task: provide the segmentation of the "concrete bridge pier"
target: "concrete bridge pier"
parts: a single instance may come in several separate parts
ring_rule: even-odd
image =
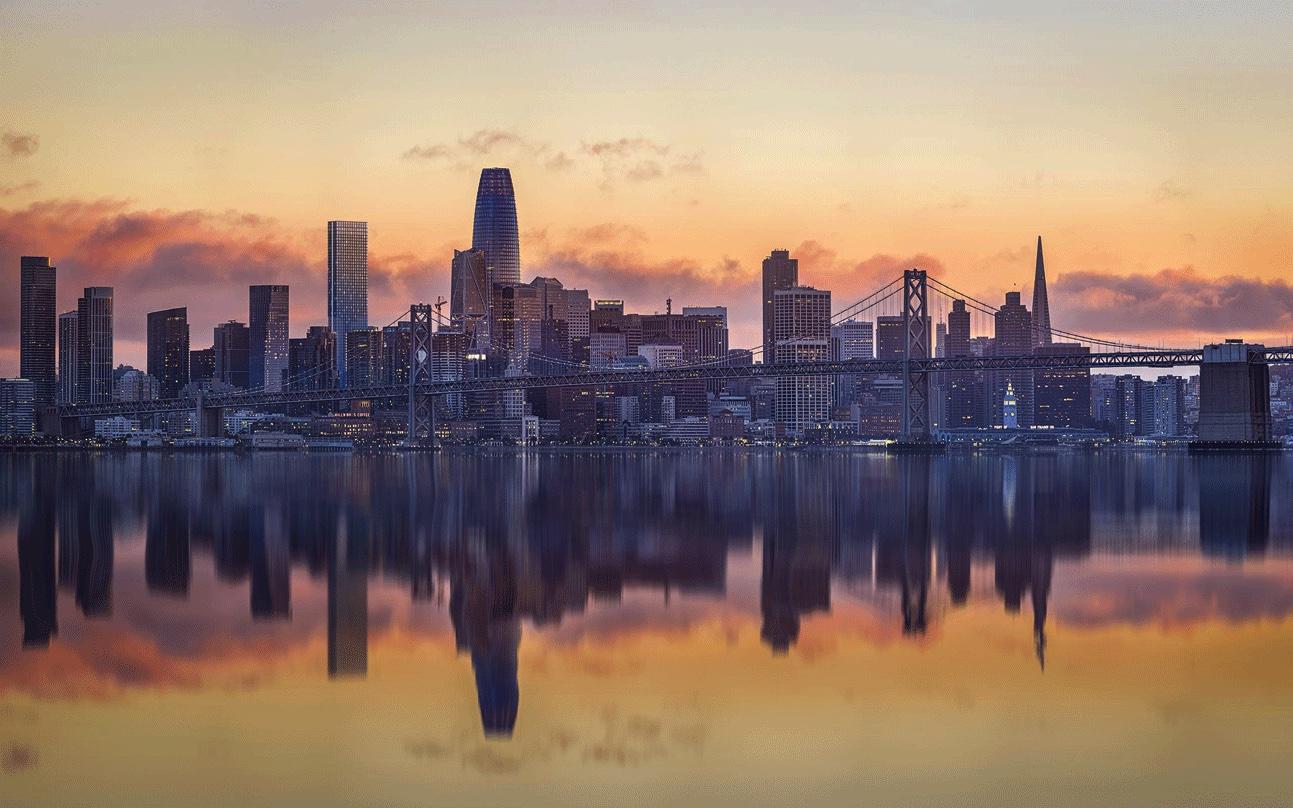
[[[216,406],[206,406],[202,396],[199,396],[195,407],[196,419],[196,436],[203,438],[215,438],[224,437],[223,408]]]
[[[1259,448],[1272,444],[1269,387],[1269,367],[1263,356],[1265,349],[1264,345],[1248,344],[1240,340],[1228,340],[1224,343],[1205,346],[1200,371],[1200,393],[1199,440],[1191,447],[1196,449]]]

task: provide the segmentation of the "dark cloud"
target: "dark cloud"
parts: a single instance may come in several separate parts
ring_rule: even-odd
[[[37,750],[33,747],[24,743],[10,742],[0,754],[0,769],[7,773],[15,773],[35,767],[39,761]]]
[[[1203,277],[1192,266],[1178,269],[1165,269],[1153,274],[1119,275],[1103,272],[1085,271],[1062,273],[1052,284],[1052,311],[1062,312],[1063,322],[1077,324],[1082,328],[1122,334],[1180,333],[1245,335],[1282,334],[1293,328],[1293,286],[1283,279],[1270,280],[1230,275],[1218,278]]]
[[[36,134],[11,132],[6,131],[0,137],[0,141],[11,158],[18,158],[34,155],[39,147],[39,138]]]

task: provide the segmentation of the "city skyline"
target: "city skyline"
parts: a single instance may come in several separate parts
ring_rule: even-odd
[[[616,286],[632,308],[651,312],[666,299],[747,301],[730,313],[735,344],[756,344],[758,263],[773,243],[795,251],[804,273],[842,297],[865,290],[873,276],[907,263],[940,272],[973,293],[1016,283],[1027,301],[1033,237],[1044,232],[1051,255],[1050,305],[1068,314],[1056,324],[1090,333],[1135,333],[1145,342],[1204,342],[1241,329],[1253,341],[1288,342],[1290,300],[1282,263],[1293,247],[1287,221],[1292,168],[1261,156],[1287,153],[1292,126],[1282,97],[1293,63],[1278,33],[1287,8],[1236,16],[1206,7],[1181,16],[1133,5],[1099,16],[1089,9],[985,11],[933,21],[831,7],[807,17],[754,13],[747,41],[734,41],[721,13],[701,8],[674,9],[667,22],[654,11],[548,9],[509,15],[486,35],[464,8],[442,8],[434,34],[462,44],[509,36],[517,41],[484,69],[454,61],[409,8],[352,20],[357,39],[335,42],[327,26],[293,8],[215,11],[155,9],[148,15],[159,39],[184,54],[180,86],[210,86],[213,92],[177,94],[158,54],[140,52],[118,19],[20,6],[14,45],[0,59],[7,76],[5,150],[0,153],[0,266],[22,255],[49,255],[60,268],[60,312],[75,304],[71,289],[114,285],[123,304],[120,356],[140,365],[145,337],[136,315],[186,304],[198,334],[233,315],[236,293],[217,288],[199,308],[191,299],[215,280],[294,285],[292,320],[323,323],[325,273],[317,228],[329,219],[356,218],[372,223],[373,311],[449,293],[440,269],[469,241],[477,169],[507,164],[522,195],[522,274],[552,276],[596,294]],[[74,41],[120,93],[109,115],[82,74],[40,56]],[[7,296],[0,318],[0,375],[16,374],[17,302]],[[308,77],[347,103],[345,116],[323,118],[320,90],[265,95],[249,88],[309,85]],[[572,83],[569,63],[547,59],[555,41],[589,69]],[[895,79],[888,74],[916,41],[926,56]],[[246,50],[245,63],[216,58],[231,40]],[[735,54],[797,53],[817,57],[740,59]],[[982,46],[985,35],[1013,42],[1009,53]],[[356,45],[369,37],[389,44],[378,55]],[[841,97],[858,98],[857,115],[842,114]],[[327,50],[335,59],[324,67],[306,55]],[[1237,302],[1246,290],[1262,300],[1256,308]],[[175,110],[165,121],[146,114],[159,106]],[[1126,299],[1126,310],[1101,308],[1109,299]],[[387,78],[419,75],[417,86]]]

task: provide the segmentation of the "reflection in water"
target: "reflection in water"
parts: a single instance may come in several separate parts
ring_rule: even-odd
[[[833,595],[887,604],[903,635],[924,636],[947,608],[961,607],[976,595],[976,570],[991,570],[991,588],[1007,612],[1032,611],[1032,640],[1039,665],[1046,662],[1048,605],[1056,560],[1080,560],[1094,553],[1198,553],[1230,559],[1289,550],[1288,462],[1281,457],[1063,454],[1027,457],[909,456],[717,452],[687,453],[568,453],[326,457],[305,456],[11,455],[0,458],[0,519],[17,515],[17,558],[23,647],[46,647],[57,633],[56,584],[71,590],[83,618],[111,618],[115,538],[144,531],[143,566],[147,591],[156,597],[189,598],[194,564],[212,563],[217,581],[247,588],[251,616],[258,621],[291,621],[292,565],[326,579],[328,676],[367,676],[370,578],[402,580],[414,600],[446,603],[457,649],[470,657],[484,734],[509,737],[516,726],[520,701],[518,658],[523,622],[551,626],[597,602],[615,605],[631,587],[723,598],[727,593],[729,557],[760,553],[758,597],[762,640],[774,655],[786,654],[796,645],[805,616],[831,612]]]

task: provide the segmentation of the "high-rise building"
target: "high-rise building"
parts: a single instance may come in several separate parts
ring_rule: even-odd
[[[240,389],[247,390],[249,383],[249,332],[247,326],[240,322],[231,320],[214,327],[214,379]]]
[[[565,289],[567,320],[569,337],[572,342],[576,340],[587,340],[590,333],[590,313],[591,305],[588,290],[584,289]]]
[[[34,407],[38,411],[54,404],[56,391],[56,268],[50,265],[49,257],[23,256],[20,261],[20,375],[32,382]]]
[[[147,318],[147,374],[158,381],[161,398],[175,398],[190,380],[190,335],[186,308],[181,307],[148,313]]]
[[[76,404],[77,386],[77,359],[79,347],[78,330],[78,312],[74,310],[59,315],[58,320],[58,404]]]
[[[294,391],[335,389],[337,385],[335,336],[327,326],[311,326],[304,338],[289,339],[289,365],[287,377],[287,388]]]
[[[0,436],[15,437],[29,437],[33,434],[35,425],[34,392],[34,385],[30,380],[21,378],[0,379]]]
[[[1020,292],[1006,292],[1006,301],[995,313],[993,347],[996,356],[1023,356],[1032,354],[1034,334],[1030,312],[1022,305]],[[1003,424],[1003,404],[1007,387],[1011,387],[1017,401],[1018,423],[1021,428],[1028,428],[1034,425],[1034,387],[1032,370],[1005,370],[991,372],[990,378],[992,425],[999,426]]]
[[[249,287],[249,389],[276,392],[281,391],[284,374],[288,370],[289,289],[288,285],[254,285]]]
[[[81,404],[95,404],[110,402],[112,395],[113,343],[113,287],[87,287],[78,303],[77,401]]]
[[[190,382],[195,383],[209,381],[215,377],[215,352],[214,348],[190,350],[189,355],[189,376]]]
[[[1034,372],[1034,420],[1036,425],[1063,428],[1087,428],[1091,421],[1091,377],[1089,368],[1044,368]],[[1074,355],[1085,355],[1090,353],[1090,348],[1076,343],[1052,343],[1037,346],[1038,353]]]
[[[830,351],[831,292],[810,287],[796,286],[789,289],[779,289],[774,292],[774,331],[775,363],[827,361]],[[831,376],[787,376],[777,378],[776,420],[782,424],[788,436],[799,437],[812,425],[829,421],[831,405]]]
[[[1175,375],[1163,375],[1154,382],[1155,426],[1154,433],[1165,436],[1178,436],[1186,434],[1185,403],[1186,379]]]
[[[336,366],[342,386],[346,386],[345,352],[346,336],[351,329],[368,327],[368,227],[366,221],[328,221],[328,310],[329,326],[335,337]]]
[[[901,316],[877,316],[875,326],[875,340],[876,358],[890,360],[903,358],[905,351],[905,333],[903,327],[903,320]]]
[[[772,250],[769,256],[762,261],[763,353],[763,363],[777,362],[775,354],[775,291],[793,288],[798,285],[798,260],[790,257],[788,250]]]
[[[451,266],[450,303],[450,327],[468,335],[468,342],[478,353],[487,353],[489,342],[488,318],[491,299],[491,287],[489,283],[485,255],[482,250],[471,249],[463,251],[455,250]]]
[[[524,371],[527,367],[530,354],[539,352],[542,339],[542,317],[538,289],[527,284],[511,283],[495,283],[492,292],[490,333],[493,349],[506,357],[507,367],[512,372]]]
[[[159,382],[154,376],[130,367],[117,377],[114,384],[114,400],[121,401],[153,401],[161,397],[161,387]]]
[[[1154,426],[1153,395],[1153,384],[1133,374],[1117,376],[1115,384],[1112,418],[1112,424],[1115,436],[1124,439],[1151,434]]]
[[[349,388],[362,388],[381,384],[384,367],[384,337],[382,331],[376,327],[354,328],[347,334],[346,359],[350,374]]]
[[[872,359],[874,355],[874,327],[873,322],[851,319],[832,326],[832,358],[843,361]],[[852,373],[839,375],[835,379],[834,406],[844,408],[850,407],[859,401],[860,391],[859,386],[864,377],[860,374]]]
[[[384,367],[381,383],[391,385],[407,385],[409,378],[410,355],[413,341],[412,323],[408,321],[401,321],[395,324],[383,327],[383,357]]]
[[[1041,235],[1037,239],[1035,274],[1032,303],[1032,316],[1034,337],[1033,342],[1034,346],[1051,344],[1052,338],[1050,315],[1044,266]]]
[[[472,249],[485,253],[487,290],[495,283],[518,284],[521,278],[518,222],[515,195],[509,168],[482,168],[478,188],[473,227]]]
[[[947,374],[947,416],[946,427],[951,428],[971,428],[984,426],[980,375],[973,371],[955,371]],[[971,356],[971,317],[964,300],[954,300],[952,310],[947,315],[947,337],[944,354],[948,357]]]

